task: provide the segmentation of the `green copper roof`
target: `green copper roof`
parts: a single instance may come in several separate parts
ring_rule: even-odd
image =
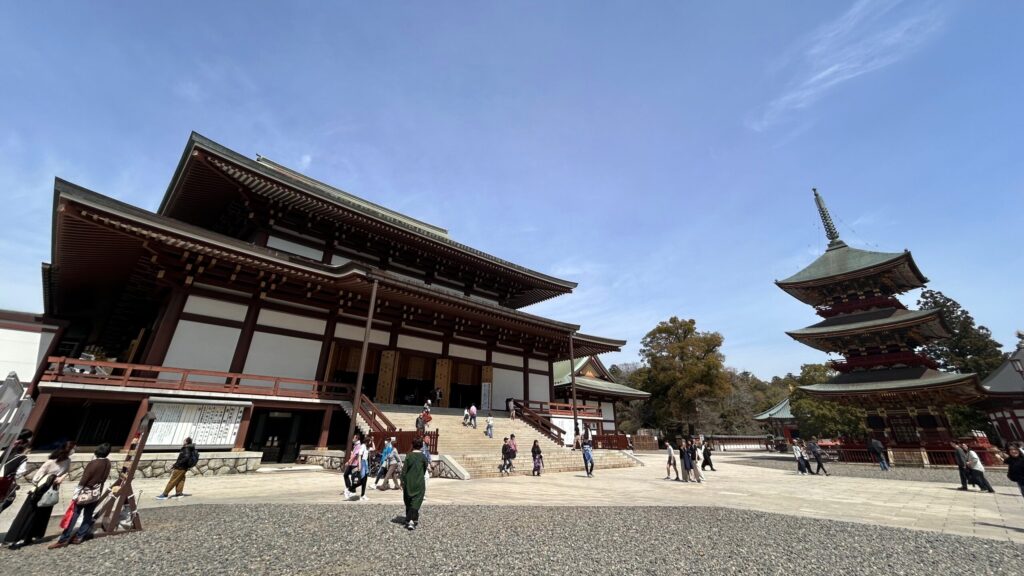
[[[852,322],[838,322],[846,318],[842,317],[832,318],[809,327],[787,332],[791,337],[795,338],[864,332],[868,332],[891,326],[912,325],[925,322],[933,318],[941,322],[938,310],[924,310],[912,311],[893,309],[892,313],[883,315],[877,314],[873,311],[869,313],[853,315]],[[857,317],[865,318],[859,321]]]
[[[790,401],[788,397],[771,408],[753,417],[754,420],[764,421],[771,420],[789,420],[794,418],[790,408]]]
[[[563,381],[568,381],[570,373],[569,368],[569,360],[564,360],[553,363],[553,377],[556,385]],[[588,361],[590,357],[586,356],[581,358],[577,358],[574,363],[574,371],[580,370]]]
[[[792,276],[776,283],[780,285],[797,284],[846,275],[892,263],[909,256],[909,252],[894,253],[874,252],[852,248],[839,241],[839,243],[830,248],[822,255],[805,268]]]
[[[576,386],[577,390],[582,390],[597,394],[602,394],[624,398],[641,399],[650,397],[650,393],[638,390],[628,386],[604,380],[580,376],[576,376]],[[556,383],[555,387],[568,387],[572,384],[567,380],[562,383]]]
[[[834,383],[826,383],[801,386],[802,390],[818,394],[842,394],[873,393],[887,391],[900,391],[918,388],[922,389],[961,383],[968,383],[976,379],[976,375],[972,374],[944,373],[940,373],[930,377],[900,380],[886,380],[866,382]]]

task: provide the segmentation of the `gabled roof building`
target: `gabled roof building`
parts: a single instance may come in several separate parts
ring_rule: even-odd
[[[580,334],[579,326],[523,312],[525,306],[570,293],[577,284],[502,259],[453,240],[447,231],[365,200],[263,158],[250,159],[194,132],[190,137],[157,212],[153,213],[57,178],[55,185],[51,260],[43,265],[44,316],[60,324],[40,376],[32,385],[36,406],[29,423],[37,432],[37,446],[69,438],[83,444],[123,441],[149,408],[158,414],[148,446],[159,449],[180,443],[183,430],[206,430],[195,442],[208,448],[262,451],[266,460],[291,461],[302,445],[321,447],[343,444],[363,347],[367,348],[363,391],[369,402],[422,404],[430,396],[443,405],[505,409],[505,398],[549,402],[554,396],[553,364],[569,358],[570,336],[578,357],[619,350],[624,341]],[[358,418],[375,421],[374,415],[360,413]]]

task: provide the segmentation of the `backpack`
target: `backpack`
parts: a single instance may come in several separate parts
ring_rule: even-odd
[[[200,455],[198,449],[193,448],[189,457],[187,464],[189,468],[195,467],[198,463]]]

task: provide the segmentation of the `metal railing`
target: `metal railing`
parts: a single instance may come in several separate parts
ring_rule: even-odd
[[[238,373],[78,359],[63,357],[50,357],[48,366],[41,378],[41,382],[56,382],[123,387],[152,388],[156,389],[290,397],[295,398],[350,400],[355,395],[352,386],[348,384],[290,378]]]

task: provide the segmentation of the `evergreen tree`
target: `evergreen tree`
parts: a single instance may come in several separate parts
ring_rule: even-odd
[[[924,290],[917,303],[920,309],[939,309],[946,324],[952,332],[951,337],[924,346],[921,351],[936,361],[942,370],[959,373],[976,373],[982,380],[1001,365],[1007,357],[1001,350],[1001,345],[992,338],[990,330],[984,326],[976,326],[974,318],[959,303],[938,291]]]
[[[793,391],[790,396],[790,409],[797,420],[801,436],[805,438],[812,436],[831,437],[842,436],[858,438],[863,435],[864,410],[813,397],[800,390],[799,387],[827,382],[834,374],[830,367],[825,364],[806,364],[801,367],[800,376],[789,374],[779,380]]]

